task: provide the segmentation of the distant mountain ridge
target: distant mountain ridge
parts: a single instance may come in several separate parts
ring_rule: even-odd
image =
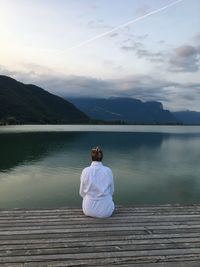
[[[179,112],[174,112],[172,113],[177,119],[178,120],[182,122],[183,124],[187,124],[189,125],[193,124],[196,125],[200,125],[200,112],[192,111],[177,111]]]
[[[155,101],[142,102],[141,100],[132,98],[114,97],[106,99],[107,98],[78,98],[60,97],[52,94],[37,86],[30,84],[24,84],[7,76],[0,75],[0,124],[59,124],[88,123],[120,123],[143,124],[188,124],[200,125],[200,112],[192,111],[187,111],[171,112],[168,110],[163,109],[162,103]]]
[[[39,124],[44,123],[55,124],[78,123],[86,123],[89,121],[89,117],[73,105],[73,104],[62,98],[52,94],[37,86],[29,84],[24,84],[6,76],[0,75],[0,123],[3,124],[14,124],[18,123]]]
[[[68,99],[81,110],[89,116],[94,119],[109,121],[123,121],[128,123],[145,124],[175,124],[179,123],[179,120],[175,118],[171,112],[163,109],[162,103],[154,101],[144,102],[138,99],[128,98],[115,97],[113,98],[104,99],[90,98],[72,98]]]

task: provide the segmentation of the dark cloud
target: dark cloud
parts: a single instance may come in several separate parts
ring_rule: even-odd
[[[148,88],[144,87],[135,88],[135,87],[125,90],[121,95],[118,96],[125,97],[129,97],[139,99],[145,101],[161,101],[159,102],[167,101],[168,98],[167,97],[164,93],[165,90],[162,88],[155,88],[152,84],[152,88],[150,85]]]
[[[181,95],[183,99],[187,100],[196,101],[196,100],[200,102],[200,83],[193,84],[191,83],[187,83],[189,84],[184,84],[181,89]]]
[[[25,83],[31,83],[39,86],[50,92],[61,96],[70,97],[95,97],[99,98],[118,97],[128,97],[137,98],[144,101],[159,101],[163,103],[165,108],[169,108],[174,110],[188,108],[199,110],[200,96],[200,83],[194,83],[182,84],[165,80],[156,79],[148,75],[134,75],[121,79],[112,79],[104,80],[90,77],[76,76],[66,76],[50,73],[49,73],[39,74],[34,70],[30,70],[26,72],[16,72],[8,70],[2,66],[0,66],[1,74],[7,75]],[[112,62],[105,62],[105,64],[112,64]]]
[[[12,77],[26,83],[32,83],[37,85],[53,93],[60,95],[65,95],[71,97],[95,97],[126,96],[135,97],[144,100],[159,100],[164,99],[164,92],[166,92],[166,88],[172,85],[172,83],[155,80],[149,76],[143,75],[134,75],[125,79],[116,79],[104,80],[90,77],[76,76],[64,76],[51,74],[54,72],[44,73],[46,74],[37,73],[33,70],[26,72],[9,72],[3,73]],[[108,61],[103,64],[110,64],[113,68],[113,62]]]
[[[196,98],[196,96],[191,95],[191,91],[190,93],[186,93],[182,95],[182,98],[190,101],[194,101]]]
[[[134,51],[136,54],[138,50],[143,49],[144,45],[140,42],[136,41],[132,41],[131,39],[126,39],[126,43],[128,43],[123,45],[122,44],[121,49],[124,50],[125,52]]]
[[[136,41],[132,41],[131,44],[126,45],[122,45],[121,48],[122,50],[127,52],[131,52],[131,51],[135,53],[135,55],[139,58],[144,58],[151,61],[158,62],[163,62],[165,58],[165,53],[160,51],[158,52],[154,52],[147,49],[145,47],[143,43]],[[127,42],[128,44],[128,39]]]
[[[181,46],[175,49],[175,52],[177,56],[185,58],[186,57],[194,56],[195,55],[199,52],[197,48],[193,46],[189,45],[184,45],[182,46]]]
[[[198,72],[196,71],[200,70],[200,46],[184,45],[181,46],[176,48],[175,48],[171,55],[171,57],[169,61],[170,66],[169,70],[171,71],[184,72]]]
[[[125,45],[121,47],[122,50],[127,51],[135,51],[135,46],[134,45],[130,46],[132,45],[126,45],[128,46]]]
[[[166,63],[162,66],[165,67],[168,71],[173,72],[175,71],[180,72],[196,72],[200,70],[200,46],[199,44],[195,45],[190,45],[190,44],[179,46],[172,50],[168,48],[168,49],[160,51],[154,51],[147,49],[143,43],[139,41],[133,40],[131,38],[127,38],[120,47],[122,51],[127,52],[133,52],[138,58],[142,58],[152,62],[152,61],[156,63]],[[195,38],[195,40],[199,38],[200,38],[198,34]],[[162,43],[163,45],[163,41],[159,41]]]
[[[113,38],[119,35],[117,32],[114,32],[110,34],[109,37],[112,38]]]
[[[133,76],[125,79],[105,80],[98,79],[89,77],[73,76],[65,77],[49,77],[49,79],[46,77],[37,82],[41,86],[47,90],[52,92],[61,96],[72,97],[97,97],[103,98],[112,97],[128,97],[137,98],[144,101],[161,101],[164,105],[164,107],[169,107],[173,109],[179,109],[187,107],[193,105],[193,110],[196,105],[196,110],[199,110],[199,105],[200,97],[198,94],[199,90],[197,84],[190,84],[190,87],[185,84],[185,88],[182,88],[182,85],[174,82],[165,81],[151,78],[150,76],[138,75]],[[195,101],[192,99],[196,99]]]
[[[52,73],[46,74],[37,74],[32,71],[27,72],[19,72],[13,75],[8,75],[14,78],[25,83],[31,83],[41,87],[46,90],[50,92],[61,96],[78,97],[89,97],[87,96],[96,97],[101,97],[106,96],[109,94],[114,94],[113,84],[110,81],[98,79],[90,77],[76,76],[71,75],[71,76],[56,75]]]
[[[145,58],[151,60],[149,61],[153,61],[162,62],[164,60],[164,56],[163,52],[152,52],[146,49],[138,49],[136,52],[136,56],[137,54],[138,58]]]
[[[171,92],[170,87],[174,87],[178,84],[167,81],[163,81],[154,79],[151,77],[147,75],[136,75],[129,78],[117,81],[117,85],[123,89],[118,93],[122,95],[119,96],[124,96],[136,98],[146,101],[154,100],[159,101],[167,101],[168,97]]]

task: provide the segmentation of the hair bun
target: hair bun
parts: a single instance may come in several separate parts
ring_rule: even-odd
[[[97,147],[92,149],[91,152],[91,156],[93,161],[101,161],[103,157],[103,153],[102,149],[98,146]]]

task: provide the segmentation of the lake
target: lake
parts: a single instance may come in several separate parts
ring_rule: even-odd
[[[183,204],[200,203],[200,126],[131,126],[59,125],[54,126],[37,125],[33,126],[0,126],[0,208],[51,208],[67,206],[80,206],[79,187],[80,176],[82,169],[90,164],[90,149],[99,144],[104,152],[104,164],[112,168],[115,181],[115,189],[114,200],[117,205],[128,206],[142,204],[159,204],[178,203]]]

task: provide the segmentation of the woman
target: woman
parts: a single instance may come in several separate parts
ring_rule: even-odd
[[[80,194],[83,198],[82,207],[83,211],[86,216],[101,218],[110,217],[114,210],[114,204],[112,198],[114,192],[114,188],[113,175],[111,169],[107,167],[102,164],[103,155],[103,151],[98,147],[92,149],[91,154],[92,162],[90,166],[85,168],[82,172],[81,176],[80,189]]]

